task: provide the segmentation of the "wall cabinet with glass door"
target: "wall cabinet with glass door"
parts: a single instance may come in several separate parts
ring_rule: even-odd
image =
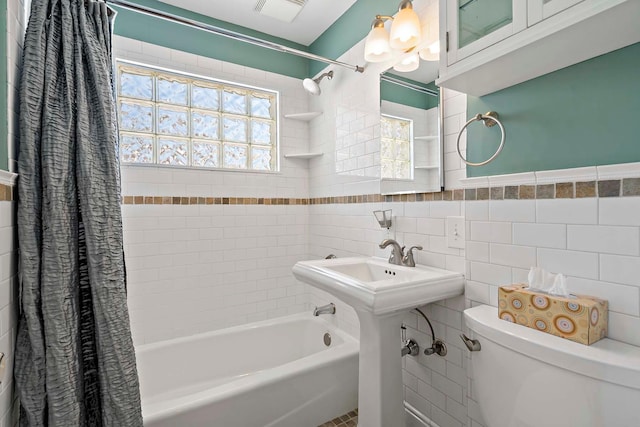
[[[527,25],[531,26],[537,23],[569,8],[583,1],[584,0],[527,0]]]
[[[637,22],[640,12],[640,1],[636,0],[440,0],[440,39],[445,41],[446,47],[441,51],[440,64],[440,76],[436,83],[440,86],[477,96],[488,94],[496,91],[640,41],[640,26]]]
[[[527,12],[526,1],[520,0],[447,0],[447,11],[448,45],[446,65],[451,65],[525,29],[527,25]]]

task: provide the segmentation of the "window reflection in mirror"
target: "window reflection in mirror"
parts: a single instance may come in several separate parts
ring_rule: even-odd
[[[381,114],[381,179],[400,179],[409,180],[413,179],[413,120],[406,118],[389,115],[385,114]]]
[[[440,104],[440,90],[432,83],[423,83],[385,71],[380,78],[381,140],[381,194],[401,194],[440,191],[443,185],[442,174],[442,140],[440,132],[441,123]]]

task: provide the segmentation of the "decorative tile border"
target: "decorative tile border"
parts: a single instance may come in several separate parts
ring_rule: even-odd
[[[122,196],[122,204],[127,205],[310,205],[333,204],[373,203],[390,202],[408,202],[442,200],[463,200],[464,195],[463,190],[448,190],[443,192],[394,195],[384,195],[376,194],[310,198],[248,198],[226,197],[195,197],[173,196]]]
[[[610,197],[640,196],[640,178],[623,178],[625,179],[578,182],[562,182],[546,184],[528,185],[509,185],[496,187],[468,188],[464,190],[464,200],[513,200],[536,199],[558,199],[577,198]]]
[[[305,205],[309,204],[309,199],[305,198],[249,198],[227,197],[195,197],[173,196],[122,196],[122,204],[127,205]]]
[[[436,192],[390,195],[371,194],[312,198],[267,198],[225,197],[147,196],[122,196],[121,203],[125,205],[311,205],[398,202],[496,200],[570,199],[576,198],[614,197],[640,196],[640,163],[635,163],[581,168],[553,171],[532,172],[508,175],[469,178],[465,178],[461,188]],[[17,193],[14,189],[18,174],[0,170],[0,201],[17,201]]]
[[[309,198],[309,205],[324,204],[338,204],[361,203],[368,203],[381,202],[385,201],[385,196],[378,194],[370,194],[366,195],[338,196],[331,197]]]
[[[441,192],[392,195],[373,194],[312,198],[248,198],[226,197],[193,197],[171,196],[122,196],[122,204],[127,205],[310,205],[399,202],[446,201],[505,200],[563,199],[582,198],[640,196],[640,178],[625,178],[620,180],[611,180],[580,182],[562,182],[553,184],[523,185],[515,185],[447,190]]]
[[[0,183],[0,201],[12,201],[16,200],[14,198],[13,187],[11,186]]]
[[[438,192],[391,195],[370,194],[313,198],[265,198],[166,196],[122,196],[121,204],[128,205],[307,205],[400,202],[444,201],[557,199],[640,196],[640,163],[635,163],[581,168],[553,171],[532,172],[508,175],[468,178],[464,179],[463,188]],[[0,201],[17,201],[17,193],[14,189],[18,174],[0,170]],[[583,179],[590,177],[594,179]]]
[[[17,178],[17,174],[0,169],[0,201],[16,201],[17,192],[15,194],[13,189],[16,183]]]
[[[580,182],[561,182],[553,184],[523,185],[514,185],[446,190],[441,192],[388,195],[373,194],[312,198],[251,198],[229,197],[195,197],[173,196],[122,196],[122,204],[127,205],[311,205],[398,202],[447,201],[502,200],[563,199],[580,198],[640,196],[640,178],[633,177],[614,180],[607,180]],[[0,201],[16,201],[16,195],[13,186],[0,183]]]

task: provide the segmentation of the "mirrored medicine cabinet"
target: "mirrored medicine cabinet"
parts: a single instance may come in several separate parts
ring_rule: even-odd
[[[443,130],[442,91],[433,83],[437,75],[438,63],[422,61],[419,69],[410,73],[395,72],[392,68],[380,74],[380,118],[381,122],[380,139],[380,186],[381,194],[385,195],[419,193],[440,191],[444,188],[443,163]]]

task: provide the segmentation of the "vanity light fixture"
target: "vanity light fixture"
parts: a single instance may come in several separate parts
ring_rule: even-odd
[[[427,47],[420,50],[419,53],[420,58],[426,61],[438,61],[440,52],[440,43],[438,39]]]
[[[372,24],[372,28],[365,42],[365,51],[364,56],[366,61],[371,62],[384,62],[390,60],[392,56],[392,52],[389,42],[389,35],[383,26],[386,19],[391,19],[390,17],[378,15]]]
[[[419,65],[419,60],[418,53],[414,52],[404,57],[396,64],[393,67],[394,70],[400,72],[410,72],[418,69]]]
[[[393,20],[390,31],[389,43],[391,48],[405,50],[413,48],[421,42],[421,27],[418,15],[413,9],[412,0],[402,0],[399,6],[399,11]]]
[[[375,19],[372,24],[372,28],[365,41],[365,59],[369,62],[383,62],[392,58],[392,49],[408,52],[420,43],[421,39],[421,26],[418,16],[414,10],[411,0],[401,0],[399,7],[399,11],[395,17],[383,15],[376,15]],[[384,23],[388,20],[392,20],[392,23],[389,35],[384,27]]]

